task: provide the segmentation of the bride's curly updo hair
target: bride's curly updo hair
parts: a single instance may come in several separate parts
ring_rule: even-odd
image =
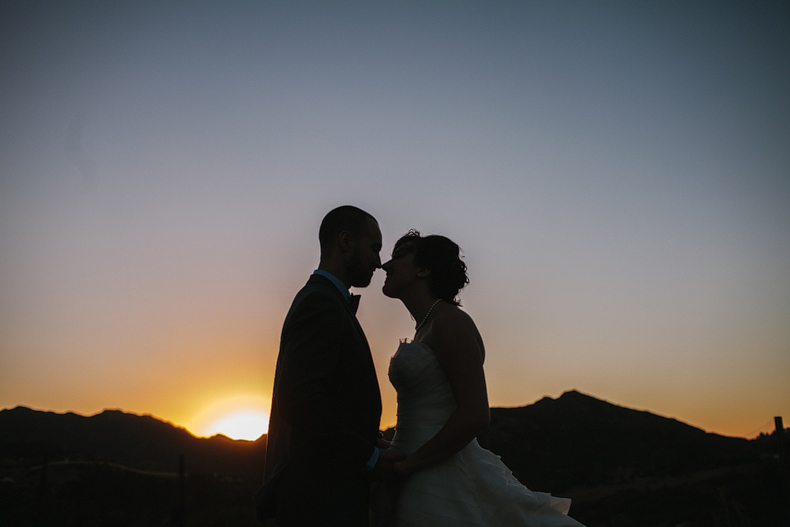
[[[432,272],[428,276],[430,290],[436,297],[457,306],[461,303],[456,298],[461,289],[469,283],[466,264],[461,260],[459,246],[445,236],[439,235],[422,236],[419,231],[412,229],[395,243],[393,252],[406,243],[414,252],[413,263],[419,267],[424,267]]]

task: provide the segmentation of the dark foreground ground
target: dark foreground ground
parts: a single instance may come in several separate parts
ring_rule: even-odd
[[[147,472],[107,463],[80,461],[63,461],[48,463],[42,478],[42,465],[13,464],[7,460],[3,469],[6,478],[0,484],[0,525],[8,527],[50,527],[117,527],[181,525],[194,527],[223,526],[257,526],[251,498],[257,486],[257,481],[206,475],[186,475],[182,484],[176,473]],[[787,463],[776,459],[766,459],[756,463],[665,478],[640,478],[602,485],[588,485],[569,489],[561,494],[573,499],[572,516],[590,527],[790,527],[790,492]]]

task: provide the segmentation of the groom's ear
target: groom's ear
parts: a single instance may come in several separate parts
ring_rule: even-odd
[[[351,250],[352,243],[354,240],[354,238],[350,232],[346,230],[340,232],[337,236],[338,246],[342,252],[347,252]]]
[[[418,278],[424,278],[430,275],[431,274],[431,270],[423,267],[424,268],[420,268],[417,274]]]

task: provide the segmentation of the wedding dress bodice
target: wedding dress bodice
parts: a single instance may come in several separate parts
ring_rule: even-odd
[[[397,391],[398,408],[397,413],[397,448],[411,453],[436,434],[455,410],[456,404],[448,379],[441,367],[435,354],[426,345],[416,341],[403,341],[390,361],[389,374],[390,381]]]

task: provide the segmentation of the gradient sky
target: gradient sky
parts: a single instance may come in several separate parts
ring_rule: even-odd
[[[773,428],[773,415],[790,420],[790,10],[786,2],[398,2],[33,2],[0,3],[0,409],[17,406],[90,415],[108,407],[152,415],[204,434],[209,421],[240,407],[268,408],[281,323],[293,296],[317,264],[319,220],[335,205],[356,204],[379,218],[387,256],[395,240],[410,228],[448,235],[462,246],[472,281],[461,300],[485,337],[490,404],[520,406],[573,389],[628,407],[644,409],[718,433],[750,437]],[[385,373],[399,338],[413,336],[413,322],[400,303],[382,296],[380,271],[363,295],[360,313],[378,368],[385,408],[382,426],[395,424],[395,395]]]

